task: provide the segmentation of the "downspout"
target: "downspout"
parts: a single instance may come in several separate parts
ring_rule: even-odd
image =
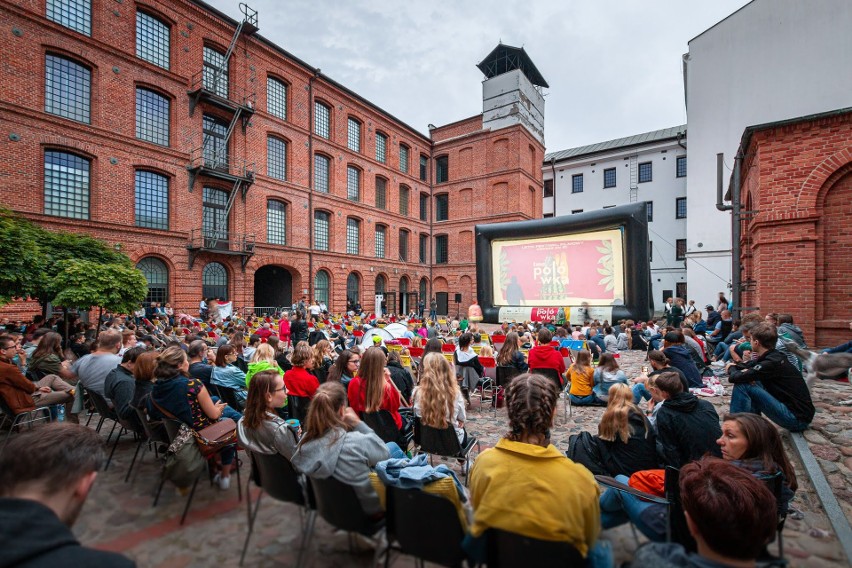
[[[556,212],[556,204],[557,186],[555,164],[555,158],[551,158],[551,165],[553,180],[553,185],[552,189],[553,195],[552,194],[553,204],[553,217],[556,217],[557,213]]]
[[[716,208],[720,211],[728,211],[733,209],[732,205],[725,205],[723,197],[723,186],[724,164],[724,153],[717,153],[717,195]]]
[[[432,135],[432,129],[430,129],[430,151],[428,168],[429,192],[429,205],[428,210],[429,230],[428,257],[429,267],[429,274],[428,301],[424,301],[424,307],[431,309],[431,300],[434,296],[433,279],[433,275],[434,263],[433,259],[434,229],[434,205],[433,201],[434,181],[433,174],[434,152],[434,141]]]
[[[740,312],[741,300],[741,279],[742,275],[741,250],[741,170],[743,158],[743,153],[741,145],[737,151],[734,163],[732,197],[732,294],[733,310],[734,314]]]
[[[313,82],[320,76],[320,69],[316,68],[313,75],[309,80],[309,117],[308,132],[309,166],[308,171],[309,175],[308,184],[308,217],[309,235],[308,252],[309,268],[307,278],[307,286],[303,287],[309,289],[308,298],[311,302],[314,293],[313,286],[313,270],[314,224],[313,198],[314,186],[314,165],[315,159],[313,153],[314,104],[313,87]],[[329,296],[329,308],[330,310],[331,299]]]
[[[676,141],[678,145],[679,146],[686,150],[687,146],[681,141],[685,138],[685,132],[681,133],[682,132],[678,132]]]

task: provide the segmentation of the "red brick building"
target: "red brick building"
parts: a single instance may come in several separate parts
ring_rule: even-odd
[[[503,121],[488,124],[484,114],[434,129],[426,136],[257,34],[257,14],[250,11],[242,24],[199,1],[117,3],[106,0],[1,1],[7,33],[2,38],[5,78],[0,87],[2,205],[46,227],[91,234],[125,251],[149,278],[150,301],[170,302],[178,310],[195,311],[202,296],[221,296],[240,306],[286,306],[303,294],[325,300],[333,311],[343,310],[349,298],[371,307],[374,293],[385,291],[390,312],[413,310],[419,297],[460,293],[464,310],[474,291],[473,224],[540,217],[543,133],[523,121],[525,113],[509,108]],[[481,65],[487,77],[523,75],[531,86],[547,86],[523,51],[500,46]]]
[[[742,305],[758,307],[763,312],[790,313],[804,332],[808,345],[823,346],[838,344],[849,340],[849,322],[852,318],[852,159],[852,107],[835,111],[752,127],[745,130],[741,147],[744,152],[741,201],[745,213],[742,225],[742,251],[743,280],[746,285]]]

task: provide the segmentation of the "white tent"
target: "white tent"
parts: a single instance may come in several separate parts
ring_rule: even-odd
[[[394,335],[385,328],[379,328],[372,328],[365,332],[360,345],[361,349],[363,350],[374,345],[372,337],[377,336],[381,337],[384,343],[396,339]]]

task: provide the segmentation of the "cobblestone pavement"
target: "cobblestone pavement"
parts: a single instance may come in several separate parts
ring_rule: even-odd
[[[223,493],[203,481],[199,486],[186,523],[182,528],[178,523],[185,501],[167,484],[157,508],[150,506],[160,469],[150,453],[136,468],[130,484],[123,481],[136,446],[129,439],[119,444],[109,470],[99,476],[88,502],[75,527],[75,532],[84,544],[125,553],[143,567],[237,566],[247,528],[245,500],[238,502],[236,483]],[[816,386],[814,393],[818,408],[815,429],[806,434],[847,514],[852,511],[849,486],[852,467],[852,408],[836,404],[839,400],[852,398],[849,385],[823,383]],[[792,504],[799,512],[788,519],[784,532],[785,548],[793,566],[816,567],[848,565],[803,468],[788,445],[788,452],[796,468],[800,487]],[[295,566],[299,534],[299,511],[293,506],[278,503],[265,496],[246,558],[246,566]],[[373,556],[367,542],[356,543],[358,550],[350,552],[347,534],[335,532],[319,518],[306,565],[327,567],[346,566],[368,566]],[[567,449],[569,435],[587,428],[595,434],[602,408],[575,408],[572,417],[566,419],[560,403],[557,424],[553,431],[553,443],[562,450]],[[505,431],[505,410],[498,411],[496,419],[490,410],[479,411],[474,400],[474,408],[469,411],[467,427],[470,433],[479,437],[484,449],[493,445]],[[612,543],[617,562],[628,560],[637,544],[627,526],[603,532],[602,537]],[[622,355],[621,364],[630,377],[638,373],[644,353],[628,352]],[[727,411],[728,396],[709,399],[716,405],[720,415]],[[400,557],[395,560],[394,566],[414,566],[412,558]],[[248,466],[243,466],[243,474],[248,475]]]

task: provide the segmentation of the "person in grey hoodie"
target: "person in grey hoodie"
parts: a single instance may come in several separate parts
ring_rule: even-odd
[[[332,477],[353,487],[367,516],[377,516],[382,514],[379,498],[370,483],[369,474],[377,463],[390,457],[389,447],[363,422],[351,408],[345,406],[346,394],[341,384],[327,382],[319,386],[311,402],[303,430],[304,434],[292,458],[292,463],[297,470],[310,477],[322,479]]]

